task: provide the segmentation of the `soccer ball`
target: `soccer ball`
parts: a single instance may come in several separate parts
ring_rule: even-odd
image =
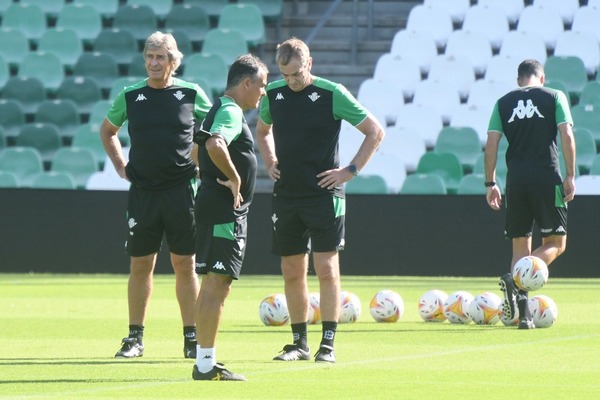
[[[446,317],[444,313],[444,303],[448,296],[445,292],[437,289],[428,291],[422,295],[419,301],[418,310],[420,317],[426,322],[442,322],[446,320]]]
[[[534,291],[540,289],[547,282],[549,273],[548,268],[545,262],[539,258],[534,256],[526,256],[517,261],[514,267],[513,276],[515,283],[520,289],[527,291]]]
[[[339,323],[352,323],[356,321],[360,316],[361,312],[361,303],[359,298],[354,294],[350,292],[346,291],[341,291],[341,297],[340,308]]]
[[[375,320],[377,322],[396,322],[401,319],[404,311],[404,305],[402,297],[397,292],[390,290],[382,290],[373,297],[370,303],[370,311],[371,315]]]
[[[549,297],[545,295],[537,295],[529,299],[528,304],[532,317],[534,323],[536,328],[546,328],[552,326],[558,316],[558,310],[554,301]]]
[[[308,321],[309,324],[316,324],[321,321],[320,304],[320,293],[310,293],[309,301],[309,305],[308,312],[309,310]]]
[[[444,313],[449,322],[453,324],[468,324],[471,320],[468,312],[470,305],[474,299],[473,295],[465,291],[457,291],[448,296],[448,297],[444,303]]]
[[[262,322],[267,326],[281,326],[289,323],[289,315],[286,298],[284,294],[271,294],[262,300],[259,307],[259,315]]]
[[[502,300],[500,305],[499,310],[500,321],[506,326],[513,326],[518,324],[519,320],[519,313],[518,309],[515,309],[515,314],[513,318],[514,319],[508,319],[504,312],[503,308],[504,300]]]
[[[491,292],[485,292],[476,296],[470,304],[468,314],[476,325],[492,325],[497,323],[500,319],[500,309],[502,302],[499,296]]]

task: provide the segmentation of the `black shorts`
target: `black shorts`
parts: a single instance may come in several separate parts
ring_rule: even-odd
[[[194,208],[194,202],[196,187],[195,178],[190,181],[170,189],[159,191],[146,190],[132,185],[129,191],[127,214],[127,221],[129,229],[129,234],[126,244],[126,251],[130,256],[139,257],[155,253],[160,250],[163,236],[165,236],[170,252],[180,255],[193,255],[195,251],[196,239]]]
[[[281,256],[288,256],[305,253],[310,251],[321,252],[339,251],[344,248],[345,236],[345,199],[331,195],[300,198],[285,198],[274,195],[272,199],[273,225],[272,248],[273,254]]]
[[[196,271],[199,274],[206,274],[209,272],[230,276],[234,279],[238,279],[240,274],[245,253],[247,237],[247,216],[243,215],[236,218],[235,222],[214,225],[197,222],[197,238]]]
[[[545,237],[553,235],[567,235],[567,205],[564,201],[562,185],[543,185],[511,184],[506,187],[506,219],[505,236],[509,238],[528,237],[532,235],[534,222],[540,230],[541,236]]]

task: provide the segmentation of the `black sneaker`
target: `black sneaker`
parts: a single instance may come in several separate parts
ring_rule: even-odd
[[[285,345],[283,349],[281,350],[281,354],[273,358],[273,360],[283,361],[310,360],[310,354],[308,350],[304,350],[300,348],[294,344]]]
[[[185,339],[184,344],[183,352],[184,354],[184,358],[189,359],[195,359],[196,357],[196,352],[197,348],[196,346],[197,342],[191,342]]]
[[[194,380],[201,380],[224,381],[246,381],[246,379],[243,375],[236,374],[224,368],[223,364],[218,364],[213,367],[213,369],[207,373],[201,373],[198,369],[196,365],[194,365],[192,376]]]
[[[534,329],[535,327],[535,326],[532,320],[523,319],[519,322],[518,327],[518,329]]]
[[[315,362],[324,362],[335,363],[336,359],[335,354],[333,348],[332,348],[328,346],[321,346],[315,355]]]
[[[513,319],[518,309],[517,300],[517,289],[514,283],[511,273],[506,273],[500,277],[499,285],[504,295],[504,301],[502,306],[504,314],[506,319],[511,320]]]
[[[121,349],[115,354],[115,358],[126,358],[143,357],[144,347],[139,343],[137,338],[125,338],[122,340]]]

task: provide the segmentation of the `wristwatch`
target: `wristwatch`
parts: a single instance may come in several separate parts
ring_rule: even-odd
[[[484,184],[485,187],[492,187],[496,185],[496,182],[494,181],[486,181]]]
[[[353,164],[349,164],[347,168],[348,168],[349,172],[350,172],[355,176],[359,175],[358,174],[358,171],[355,165]]]

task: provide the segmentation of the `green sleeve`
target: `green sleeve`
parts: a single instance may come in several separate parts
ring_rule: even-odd
[[[343,85],[339,84],[335,87],[333,94],[333,107],[334,117],[337,119],[342,119],[347,121],[354,126],[359,124],[367,118],[368,112]]]
[[[270,112],[269,100],[268,96],[263,96],[260,106],[259,117],[266,125],[270,125],[272,124],[272,120]]]
[[[212,105],[210,100],[204,91],[199,85],[195,84],[196,93],[197,93],[195,100],[194,113],[194,118],[201,121],[205,118]]]
[[[117,127],[121,127],[127,119],[126,107],[125,96],[125,90],[122,90],[117,96],[113,102],[107,113],[106,117],[111,124]]]
[[[494,131],[499,132],[503,134],[504,133],[497,102],[495,103],[490,119],[488,127],[488,131]]]
[[[232,101],[224,104],[217,110],[212,126],[210,128],[210,133],[217,133],[226,140],[228,145],[238,137],[242,133],[243,113],[240,107]]]
[[[564,123],[568,123],[573,125],[573,121],[567,98],[565,94],[561,91],[557,91],[557,96],[555,97],[556,101],[556,113],[555,117],[557,126]]]

